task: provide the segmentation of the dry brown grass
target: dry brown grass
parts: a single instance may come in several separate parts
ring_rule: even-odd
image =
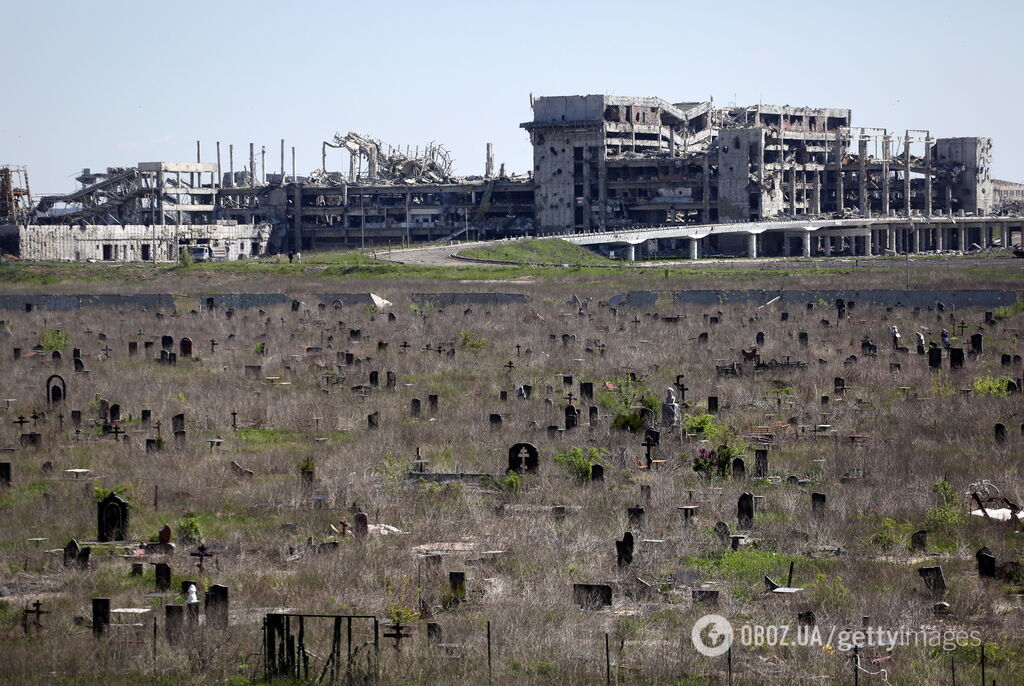
[[[396,322],[359,307],[257,311],[152,314],[104,311],[10,313],[0,356],[4,396],[14,398],[0,425],[0,443],[18,445],[17,415],[45,408],[44,381],[54,370],[46,358],[11,360],[10,348],[30,349],[47,329],[64,329],[85,357],[89,375],[72,373],[68,348],[62,368],[70,395],[63,414],[80,408],[86,421],[79,441],[49,412],[42,450],[10,452],[15,485],[0,497],[0,584],[10,596],[0,632],[2,679],[20,683],[66,681],[240,683],[259,674],[260,619],[271,607],[310,612],[387,615],[392,606],[428,611],[463,653],[463,660],[444,659],[428,647],[421,618],[399,654],[383,641],[380,671],[389,683],[481,683],[487,678],[485,626],[492,622],[494,681],[501,683],[592,683],[604,679],[604,633],[610,635],[616,679],[638,683],[700,683],[723,678],[724,660],[701,658],[690,645],[689,628],[707,609],[691,605],[690,585],[670,578],[686,570],[722,589],[720,612],[737,621],[794,624],[797,611],[814,610],[820,626],[858,627],[866,615],[875,626],[979,628],[991,644],[989,672],[1005,684],[1020,680],[1020,609],[1011,584],[978,580],[973,552],[988,544],[1002,561],[1021,559],[1020,542],[1010,528],[975,519],[931,534],[932,563],[913,558],[904,539],[888,552],[871,541],[886,516],[916,532],[937,500],[931,485],[945,477],[961,493],[974,481],[989,479],[1010,499],[1022,498],[1020,399],[959,394],[979,376],[1006,374],[998,355],[1021,352],[1010,320],[986,329],[986,353],[958,372],[929,373],[925,357],[890,352],[885,328],[895,322],[908,341],[919,326],[940,329],[936,313],[858,306],[838,327],[819,324],[834,313],[787,303],[790,322],[779,322],[780,306],[620,308],[617,315],[595,304],[615,291],[594,283],[520,285],[534,300],[528,305],[459,307],[415,313],[408,295],[424,285],[389,282],[372,287],[395,303]],[[96,536],[93,478],[74,482],[62,470],[83,467],[104,487],[128,486],[132,540],[149,540],[165,522],[177,530],[193,514],[220,553],[201,575],[181,542],[172,562],[175,590],[182,578],[231,587],[232,625],[227,640],[211,634],[176,648],[159,639],[154,659],[148,624],[135,644],[95,639],[72,618],[89,617],[91,597],[110,597],[113,607],[153,605],[162,626],[164,599],[150,599],[154,573],[131,578],[128,561],[94,548],[92,569],[72,572],[25,540],[46,536],[45,549]],[[678,373],[685,374],[693,413],[713,394],[724,404],[720,420],[740,430],[795,417],[799,425],[830,424],[839,436],[865,434],[864,444],[780,434],[770,456],[773,481],[702,480],[690,467],[701,444],[664,430],[658,455],[668,461],[655,473],[635,469],[641,437],[610,429],[607,409],[598,427],[588,427],[585,403],[579,429],[550,438],[545,427],[562,423],[563,375],[600,383],[637,372],[659,402]],[[822,676],[852,681],[848,655],[811,648],[733,650],[737,683],[776,683]],[[401,480],[418,447],[434,471],[502,473],[510,444],[532,441],[541,452],[542,474],[525,478],[519,495],[479,484],[435,487]],[[128,422],[129,443],[97,436],[89,423],[96,394],[121,405],[125,417],[150,409],[168,441],[163,453],[145,454],[144,439],[156,432]],[[892,683],[945,683],[950,660],[920,648],[899,648],[883,663]],[[736,529],[736,499],[745,489],[766,497],[752,533],[758,542],[739,553],[724,553],[711,528],[720,519]],[[718,378],[715,360],[739,361],[759,330],[767,333],[762,359],[793,357],[810,363],[806,370]],[[305,545],[337,538],[327,528],[351,517],[352,504],[409,535],[342,540],[339,550],[315,555]],[[632,567],[616,569],[613,541],[629,528],[625,509],[640,500],[640,485],[651,485],[652,498],[639,539],[664,539],[662,544],[639,543]],[[195,340],[196,358],[170,367],[127,355],[127,340],[156,340],[163,334]],[[605,484],[579,484],[551,461],[571,445],[607,449]],[[572,604],[572,582],[610,582],[616,587],[613,611],[585,612]],[[938,619],[915,569],[935,562],[944,568],[952,614]],[[446,555],[439,570],[428,570],[413,549],[418,545],[470,541],[477,552]],[[17,613],[37,596],[48,610],[45,632],[23,639]],[[802,594],[789,601],[764,596],[761,575],[784,581],[791,558]],[[445,611],[446,574],[453,569],[469,572],[470,602]],[[361,398],[349,391],[376,370],[397,372],[399,388]],[[464,330],[487,339],[479,352],[458,347],[454,357],[420,350],[426,344],[458,344]],[[365,361],[340,370],[344,382],[328,386],[318,377],[346,350]],[[708,495],[693,527],[684,528],[678,510],[691,490]],[[170,439],[171,416],[186,412],[189,446],[178,450]],[[263,376],[279,376],[288,386],[244,378],[245,364],[263,364]],[[846,377],[847,399],[821,407],[837,376]],[[317,467],[313,490],[304,486],[296,465],[310,457]],[[828,493],[828,514],[811,517],[810,491]],[[565,303],[571,292],[595,298],[585,317]],[[234,409],[240,428],[277,430],[247,441],[230,428]],[[880,347],[877,358],[862,357],[859,343],[866,334]],[[1007,443],[994,443],[991,426],[1001,420],[1011,429]],[[841,485],[838,478],[852,468],[865,468],[866,479]],[[534,400],[516,400],[515,387],[532,383]],[[232,473],[231,459],[256,473],[250,480]],[[379,410],[382,428],[369,431],[365,415]],[[471,564],[486,550],[506,551],[493,561]],[[606,344],[604,355],[584,351],[590,338]],[[408,416],[413,397],[423,399],[422,418]],[[105,333],[113,356],[101,360],[99,334]],[[784,483],[789,474],[812,479],[807,488]],[[568,506],[563,523],[549,516],[551,505]],[[654,585],[649,597],[637,593],[637,576]],[[492,411],[506,415],[499,431],[487,425]],[[431,419],[426,400],[438,393],[440,411]],[[654,313],[684,315],[679,324],[660,321]],[[981,311],[956,313],[977,327]],[[722,323],[711,327],[703,316],[721,311]],[[841,547],[841,555],[810,554],[824,547]],[[808,349],[796,344],[799,330],[811,335]],[[966,656],[960,670],[976,676],[977,668]],[[205,439],[220,436],[225,444],[211,451]],[[772,391],[790,389],[780,409]],[[708,346],[692,340],[703,330],[711,333]],[[362,341],[349,340],[349,329],[362,329]],[[261,358],[253,347],[262,340],[269,353]],[[297,523],[298,535],[280,529]]]

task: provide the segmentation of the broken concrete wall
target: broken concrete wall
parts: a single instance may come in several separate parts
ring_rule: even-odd
[[[167,225],[159,226],[125,225],[30,225],[17,228],[19,253],[22,259],[64,261],[153,262],[173,262],[177,260],[180,248],[192,245],[207,245],[217,254],[228,260],[240,259],[265,254],[270,231],[267,225]]]
[[[958,182],[953,185],[952,192],[954,202],[959,204],[959,209],[971,214],[980,215],[988,214],[993,208],[994,192],[990,168],[992,142],[990,138],[982,137],[961,137],[959,138],[938,138],[935,142],[934,154],[937,164],[949,163],[963,165],[963,170],[959,175]]]

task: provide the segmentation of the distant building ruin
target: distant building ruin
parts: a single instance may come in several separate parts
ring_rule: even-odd
[[[991,180],[991,140],[983,137],[933,138],[926,129],[897,132],[853,125],[851,109],[765,105],[717,107],[712,101],[672,103],[653,97],[588,95],[532,98],[533,120],[522,124],[533,146],[533,170],[523,175],[507,174],[502,164],[496,173],[492,147],[488,143],[483,176],[455,176],[450,154],[438,143],[396,148],[361,132],[338,133],[322,143],[320,168],[305,176],[296,175],[293,147],[291,175],[286,173],[286,143],[281,140],[279,172],[267,171],[267,149],[250,144],[236,171],[234,146],[228,146],[225,160],[218,142],[215,162],[202,162],[198,147],[195,163],[156,162],[80,174],[76,191],[31,202],[26,169],[0,166],[0,240],[5,251],[30,259],[171,262],[182,249],[205,245],[220,259],[240,259],[294,250],[392,246],[442,240],[606,233],[643,228],[719,226],[703,238],[679,232],[642,241],[651,252],[689,240],[691,258],[709,252],[761,254],[870,254],[1008,244],[1017,226],[980,219],[1021,208],[1022,185]],[[841,220],[844,225],[816,235],[813,246],[798,222]],[[348,170],[329,171],[330,150],[348,151]],[[789,221],[786,229],[731,229],[724,225]],[[627,240],[630,259],[640,242]],[[950,225],[927,223],[934,216]]]

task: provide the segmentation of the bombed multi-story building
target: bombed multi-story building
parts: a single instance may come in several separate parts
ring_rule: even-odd
[[[854,125],[851,109],[758,105],[718,107],[711,101],[671,103],[658,98],[591,95],[533,98],[533,120],[522,124],[533,146],[533,169],[518,176],[496,167],[489,143],[481,176],[455,176],[451,157],[443,146],[392,147],[362,133],[338,134],[322,143],[320,168],[305,176],[296,174],[294,147],[290,174],[286,173],[286,146],[281,140],[279,170],[268,173],[267,149],[250,144],[236,159],[234,146],[216,145],[215,161],[204,161],[197,142],[196,163],[154,162],[79,174],[77,191],[31,202],[24,168],[0,168],[0,238],[6,251],[34,259],[137,261],[173,261],[184,247],[207,246],[216,258],[238,259],[278,252],[354,247],[396,246],[426,241],[618,232],[641,227],[712,227],[699,247],[692,235],[673,241],[690,240],[690,257],[709,252],[788,255],[849,250],[850,255],[922,249],[957,249],[1009,240],[1008,225],[978,221],[998,208],[1012,208],[1006,191],[997,196],[990,174],[991,142],[988,138],[933,138],[928,130],[893,131]],[[805,229],[822,228],[825,221],[842,221],[816,237],[814,248]],[[341,168],[331,169],[336,149],[342,152]],[[766,230],[764,223],[798,223]],[[665,242],[646,241],[653,251]]]
[[[719,108],[708,102],[674,104],[655,98],[591,95],[536,98],[533,102],[533,120],[523,124],[533,143],[537,226],[544,234],[601,231],[634,225],[730,223],[805,216],[872,216],[950,214],[986,214],[991,208],[993,193],[989,168],[992,142],[986,138],[932,138],[927,131],[895,131],[853,126],[851,110],[764,105]]]

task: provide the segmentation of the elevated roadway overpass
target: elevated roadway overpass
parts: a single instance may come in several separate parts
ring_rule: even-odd
[[[790,220],[785,221],[690,225],[659,225],[637,226],[601,232],[557,235],[561,239],[583,246],[622,246],[627,260],[636,260],[636,247],[652,241],[688,241],[689,257],[696,260],[706,253],[711,238],[721,236],[746,237],[745,256],[753,258],[772,255],[809,257],[819,254],[827,256],[844,250],[854,255],[936,252],[947,250],[967,251],[973,244],[984,250],[997,242],[1004,247],[1011,245],[1012,233],[1018,233],[1018,242],[1024,222],[1023,217],[987,216],[947,216],[925,217],[891,217]]]

